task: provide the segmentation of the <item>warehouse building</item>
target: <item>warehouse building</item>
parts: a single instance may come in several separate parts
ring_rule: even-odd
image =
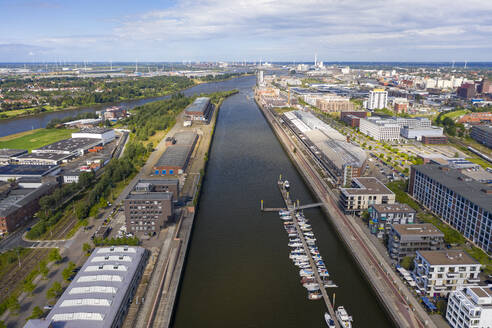
[[[142,179],[137,182],[134,188],[134,192],[172,192],[174,201],[177,201],[179,198],[179,179]]]
[[[20,184],[15,183],[13,184],[4,182],[0,182],[0,188],[1,192],[0,197],[0,234],[9,233],[14,231],[21,226],[27,223],[32,217],[34,213],[38,211],[39,207],[39,199],[43,196],[53,191],[57,184],[54,182],[45,182],[34,188],[24,187]]]
[[[22,165],[59,165],[64,162],[66,162],[73,156],[68,154],[52,153],[27,153],[13,158],[12,160],[15,164]]]
[[[367,158],[366,152],[359,147],[346,141],[346,137],[333,128],[316,117],[311,112],[297,111],[288,112],[283,115],[284,121],[301,140],[332,176],[335,183],[342,185],[349,184],[353,177],[357,177],[361,175]]]
[[[165,151],[157,162],[153,169],[156,176],[173,176],[183,174],[186,168],[199,136],[194,132],[180,132],[175,134],[174,137],[175,143],[167,147]]]
[[[9,149],[3,148],[5,149],[0,149],[0,165],[7,165],[12,163],[13,159],[14,158],[28,153],[28,151],[27,150],[19,149]]]
[[[463,174],[459,170],[432,164],[412,166],[408,190],[410,195],[448,224],[460,232],[468,239],[489,254],[492,254],[492,189],[488,186],[478,182]]]
[[[407,204],[393,203],[395,204],[375,204],[370,206],[368,210],[370,216],[369,219],[369,228],[371,232],[379,238],[383,238],[390,232],[392,224],[414,224],[416,216],[416,211]]]
[[[435,127],[415,128],[411,128],[406,126],[401,129],[401,136],[402,136],[407,139],[414,139],[418,141],[422,141],[423,136],[430,137],[442,137],[443,135],[443,128],[441,127]]]
[[[139,281],[143,273],[148,255],[148,251],[144,248],[133,246],[115,246],[113,247],[99,247],[94,250],[47,316],[43,319],[33,319],[26,322],[25,328],[84,328],[88,327],[95,328],[115,328],[122,327],[129,305],[135,293]]]
[[[12,164],[4,166],[0,166],[0,181],[8,181],[14,179],[29,178],[40,179],[46,176],[52,176],[57,175],[60,171],[60,167],[57,165],[15,165]]]
[[[126,223],[127,231],[136,234],[144,234],[157,233],[163,228],[165,224],[173,219],[174,214],[173,193],[169,192],[131,192],[126,198],[124,202]]]
[[[358,177],[352,179],[352,188],[340,188],[339,206],[347,213],[359,213],[369,208],[369,206],[379,204],[395,204],[395,194],[380,181],[373,177]]]
[[[102,140],[95,138],[73,138],[69,139],[64,139],[37,149],[33,149],[31,153],[52,153],[65,154],[75,156],[81,156],[89,150],[89,149],[102,144]]]
[[[112,129],[97,127],[93,127],[95,128],[85,128],[77,132],[72,133],[72,138],[79,138],[98,139],[102,141],[102,145],[104,145],[116,139],[115,131]]]
[[[197,97],[192,104],[185,109],[185,117],[190,120],[195,121],[208,122],[211,114],[213,111],[213,105],[208,97]]]
[[[415,256],[417,250],[421,251],[424,250],[439,250],[444,248],[444,234],[438,229],[431,224],[426,223],[422,224],[396,224],[392,225],[388,237],[388,251],[391,258],[397,260],[399,263],[405,256]]]

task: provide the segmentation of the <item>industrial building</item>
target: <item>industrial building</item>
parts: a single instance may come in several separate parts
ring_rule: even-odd
[[[82,156],[89,149],[102,144],[102,140],[95,138],[72,138],[70,139],[64,139],[37,149],[33,149],[31,153],[52,153],[65,154],[75,156]]]
[[[474,287],[459,288],[449,294],[446,312],[446,319],[452,328],[464,328],[487,327],[492,327],[492,289],[488,286],[478,286]]]
[[[0,166],[0,181],[8,181],[14,179],[29,178],[40,179],[46,176],[52,176],[57,175],[60,171],[60,167],[57,165],[11,165]]]
[[[213,105],[208,97],[197,97],[192,104],[185,109],[185,117],[190,120],[195,121],[208,122],[211,114],[213,110]]]
[[[416,251],[416,255],[414,259],[414,269],[412,275],[421,294],[429,296],[440,296],[445,297],[451,292],[460,288],[474,286],[478,285],[480,269],[482,265],[465,252],[460,250],[437,250],[433,251]]]
[[[19,149],[9,149],[3,148],[5,149],[0,149],[0,165],[7,165],[12,163],[12,159],[14,158],[28,153],[28,151],[27,150]]]
[[[492,125],[485,125],[481,126],[477,125],[479,126],[473,126],[470,131],[470,137],[487,147],[492,148]]]
[[[352,179],[352,187],[348,188],[340,188],[340,193],[339,206],[347,213],[359,213],[369,208],[369,206],[379,204],[395,204],[395,194],[380,181],[373,177],[359,177]]]
[[[88,327],[95,328],[117,328],[122,326],[129,305],[135,293],[139,281],[143,273],[148,255],[148,251],[144,248],[133,246],[115,246],[113,247],[99,247],[95,249],[59,299],[44,319],[32,319],[25,324],[24,328],[84,328]]]
[[[434,127],[436,126],[429,127],[415,128],[411,128],[407,126],[406,126],[401,129],[401,136],[407,139],[414,139],[421,142],[423,137],[443,137],[443,128],[441,127]]]
[[[414,224],[416,216],[416,211],[407,204],[393,203],[395,204],[375,204],[370,206],[368,210],[369,214],[369,221],[368,223],[370,231],[379,238],[385,237],[390,232],[392,224]]]
[[[173,197],[173,193],[169,192],[140,192],[136,191],[129,194],[124,201],[125,214],[127,231],[137,234],[146,233],[146,234],[157,233],[163,228],[165,224],[173,219],[174,212]]]
[[[179,179],[140,179],[134,187],[134,191],[139,192],[171,192],[173,195],[174,202],[175,201],[179,200]]]
[[[168,147],[157,162],[153,169],[155,175],[160,176],[178,175],[184,173],[188,164],[190,158],[196,144],[198,136],[195,132],[187,131],[189,132],[182,132],[176,133],[173,138],[176,142]]]
[[[33,215],[39,208],[38,202],[41,197],[53,191],[57,184],[54,182],[36,183],[35,186],[30,186],[30,183],[24,184],[20,182],[0,182],[0,234],[8,233],[12,232],[29,221]]]
[[[316,118],[311,112],[297,111],[288,112],[283,115],[284,121],[299,137],[307,147],[322,164],[332,176],[334,180],[337,184],[345,185],[351,181],[352,177],[356,177],[360,176],[365,165],[367,157],[366,153],[361,148],[346,141],[346,137],[341,134],[327,124]]]
[[[18,156],[12,158],[12,162],[19,165],[59,165],[64,162],[66,162],[73,156],[69,154],[51,153],[36,153],[32,152],[34,153],[25,154]]]
[[[78,138],[97,139],[101,140],[102,144],[103,145],[104,145],[116,139],[115,131],[112,129],[97,127],[93,127],[95,128],[86,128],[82,129],[78,132],[76,132],[72,133],[72,138]]]
[[[468,239],[489,254],[492,253],[491,227],[492,223],[492,189],[488,186],[473,180],[458,170],[433,164],[412,165],[408,190],[409,194],[427,208],[461,233]]]
[[[417,250],[440,250],[444,248],[444,234],[438,229],[431,224],[426,223],[422,224],[396,224],[392,225],[388,236],[388,242],[387,246],[390,257],[400,262],[405,256],[415,256]]]

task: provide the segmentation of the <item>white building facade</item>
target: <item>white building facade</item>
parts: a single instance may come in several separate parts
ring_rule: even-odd
[[[398,141],[400,137],[400,126],[396,123],[386,122],[377,118],[360,118],[359,124],[359,128],[360,132],[365,134],[379,141]]]
[[[386,108],[387,106],[388,96],[388,92],[383,89],[375,89],[369,92],[369,99],[367,103],[367,108],[371,110],[378,109]]]
[[[478,286],[476,287],[470,287],[457,290],[449,294],[446,316],[448,322],[452,328],[481,328],[492,327],[492,292],[488,286]]]

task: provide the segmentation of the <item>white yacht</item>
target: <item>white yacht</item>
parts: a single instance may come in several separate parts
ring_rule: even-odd
[[[351,328],[352,326],[352,322],[353,320],[351,316],[349,316],[347,312],[343,306],[339,306],[336,311],[336,315],[337,319],[342,327],[347,328]]]
[[[324,316],[326,323],[329,328],[335,328],[336,326],[334,321],[329,314],[325,312]]]

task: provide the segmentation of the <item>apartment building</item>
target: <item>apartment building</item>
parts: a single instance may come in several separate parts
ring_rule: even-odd
[[[471,241],[488,253],[492,254],[492,240],[491,236],[492,226],[492,188],[474,180],[463,174],[459,170],[432,164],[412,166],[411,171],[408,191],[410,195],[448,224],[455,228]]]
[[[488,327],[492,327],[492,292],[490,287],[486,286],[478,286],[474,287],[467,287],[458,289],[449,294],[448,303],[446,313],[446,319],[452,328],[465,328]]]
[[[386,108],[387,107],[388,97],[388,92],[383,89],[375,89],[369,92],[369,99],[367,103],[367,108],[371,110],[378,109]]]
[[[431,224],[424,223],[426,224],[395,224],[391,226],[388,238],[388,242],[387,246],[390,257],[400,262],[405,256],[415,256],[416,250],[439,250],[444,248],[444,234],[438,229]]]
[[[413,224],[415,220],[416,211],[407,204],[393,203],[395,204],[379,204],[371,205],[368,210],[370,215],[368,224],[371,233],[375,234],[378,238],[382,238],[390,232],[392,224]]]
[[[441,296],[445,297],[451,292],[459,288],[475,286],[480,280],[478,276],[482,265],[465,252],[460,250],[437,250],[435,251],[416,251],[416,256],[414,259],[414,269],[412,274],[418,288],[422,294],[429,296]]]
[[[369,206],[379,204],[395,204],[395,194],[376,178],[372,177],[358,177],[352,179],[352,183],[350,188],[340,188],[339,206],[347,213],[359,213],[369,208]]]

